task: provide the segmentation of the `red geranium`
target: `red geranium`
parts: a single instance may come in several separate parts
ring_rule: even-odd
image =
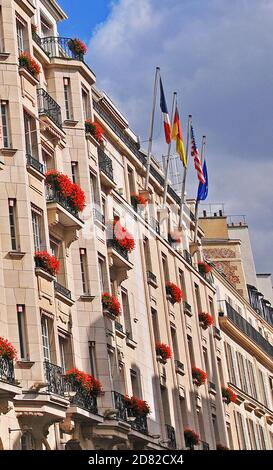
[[[207,262],[199,261],[198,264],[198,268],[201,273],[207,274],[211,272],[211,267]]]
[[[41,70],[41,68],[37,61],[27,52],[22,52],[19,57],[19,64],[21,67],[25,67],[36,79],[39,74],[40,74]]]
[[[104,292],[102,295],[102,303],[104,308],[108,310],[114,315],[118,317],[120,314],[121,316],[121,307],[120,303],[116,297],[107,292]]]
[[[82,40],[81,40],[77,38],[73,38],[68,41],[68,46],[72,52],[76,54],[83,55],[87,53],[87,47]]]
[[[54,276],[58,273],[60,269],[60,265],[59,260],[52,255],[45,251],[41,252],[35,252],[35,254],[34,258],[37,265],[46,271],[53,276]]]
[[[146,206],[147,202],[147,201],[142,195],[135,193],[134,192],[131,196],[131,199],[132,203],[138,204],[144,206]]]
[[[167,345],[163,343],[157,342],[156,343],[156,353],[162,357],[162,359],[166,360],[171,358],[172,356],[172,352],[170,346]]]
[[[113,223],[113,240],[117,243],[118,243],[121,248],[128,252],[132,252],[134,250],[135,246],[135,241],[131,233],[127,231],[127,229],[121,226],[119,220],[115,219]]]
[[[65,378],[71,383],[76,385],[80,387],[84,390],[92,394],[97,395],[101,393],[102,391],[102,385],[99,380],[95,379],[92,375],[86,373],[76,368],[75,368],[68,370],[65,374]]]
[[[85,129],[86,133],[90,133],[92,135],[100,142],[101,142],[104,134],[104,131],[102,127],[99,123],[95,121],[92,121],[89,119],[85,121]]]
[[[134,396],[130,397],[127,394],[124,398],[127,408],[131,410],[137,415],[144,416],[150,413],[150,408],[147,402],[138,398]]]
[[[229,387],[222,386],[222,396],[226,401],[227,405],[228,404],[231,402],[236,403],[237,401],[237,394]]]
[[[210,314],[203,312],[202,312],[198,314],[200,323],[202,323],[205,329],[206,329],[212,325],[213,325],[214,321],[212,316]]]
[[[67,198],[68,201],[71,206],[72,207],[81,212],[85,206],[85,194],[83,190],[66,175],[61,173],[54,169],[47,172],[45,181],[47,186],[60,193]]]
[[[196,367],[193,367],[192,370],[192,377],[194,381],[195,381],[197,386],[201,386],[202,385],[206,382],[207,376],[206,372]]]
[[[194,431],[188,428],[187,428],[185,429],[184,430],[184,436],[186,444],[189,447],[196,445],[198,445],[200,441],[200,436]]]
[[[13,345],[6,339],[2,337],[0,337],[0,357],[7,358],[5,359],[13,360],[17,358],[17,352]]]
[[[166,285],[166,290],[167,294],[171,296],[171,302],[174,303],[180,303],[183,297],[183,293],[181,289],[175,284],[171,282],[167,282]]]

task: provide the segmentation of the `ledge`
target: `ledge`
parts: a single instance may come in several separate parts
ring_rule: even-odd
[[[10,55],[10,53],[8,52],[0,52],[0,60],[3,61],[7,59]]]
[[[17,365],[19,369],[30,369],[35,363],[35,361],[24,360],[20,360],[16,362],[16,366]]]
[[[78,123],[80,121],[72,119],[71,119],[67,119],[63,121],[63,124],[66,126],[71,127],[75,127]]]
[[[99,147],[100,145],[100,144],[94,137],[91,133],[85,133],[86,139],[90,141],[92,143],[93,143],[94,146]]]
[[[1,148],[0,150],[0,154],[7,157],[11,157],[15,155],[18,149],[10,148]]]
[[[51,282],[55,279],[54,276],[53,276],[43,269],[41,268],[36,267],[35,270],[35,272],[36,276],[40,276],[47,280]]]
[[[32,166],[28,164],[26,166],[28,172],[34,176],[40,181],[43,181],[45,178],[45,174],[41,172]]]
[[[22,252],[18,250],[19,251],[9,251],[8,254],[10,258],[19,260],[23,258],[24,257],[26,253],[24,252]]]
[[[33,86],[35,86],[39,84],[39,80],[36,78],[24,67],[19,66],[19,75],[24,78],[28,80]]]
[[[158,355],[156,357],[157,362],[162,363],[160,364],[166,365],[167,361],[168,360],[163,359],[162,356]]]
[[[55,298],[56,298],[61,301],[65,303],[70,306],[74,305],[75,302],[76,301],[62,294],[55,289],[54,288],[55,292]]]
[[[136,343],[133,339],[126,337],[126,342],[127,346],[133,349],[135,349],[137,346],[137,341]]]
[[[94,299],[96,297],[89,294],[83,294],[79,297],[79,301],[80,300],[84,302],[92,302]]]

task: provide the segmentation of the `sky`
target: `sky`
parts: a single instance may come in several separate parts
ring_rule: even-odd
[[[109,95],[129,121],[131,128],[139,135],[143,148],[147,147],[148,130],[150,118],[155,66],[160,66],[167,101],[170,113],[173,91],[177,91],[179,108],[185,135],[187,115],[192,114],[196,137],[200,148],[202,134],[207,136],[206,156],[209,176],[209,203],[225,203],[225,214],[244,214],[249,224],[257,272],[273,272],[273,131],[273,73],[272,34],[273,0],[77,0],[58,0],[70,19],[59,26],[60,35],[82,38],[88,45],[87,61],[97,77],[97,86]],[[160,111],[157,106],[153,149],[159,159],[166,153]],[[188,198],[196,195],[196,176],[192,163],[189,168],[187,191]]]

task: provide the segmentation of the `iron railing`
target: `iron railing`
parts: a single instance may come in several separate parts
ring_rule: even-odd
[[[204,441],[201,441],[201,444],[202,450],[209,450],[210,448],[208,443]]]
[[[157,284],[157,279],[156,275],[152,272],[151,271],[147,271],[147,279],[148,283],[151,282],[155,284]]]
[[[35,33],[33,36],[34,41],[42,48],[49,58],[59,58],[68,59],[79,60],[84,62],[84,54],[77,52],[73,46],[73,41],[71,38],[57,37],[53,37],[53,36],[41,38]]]
[[[42,174],[44,174],[44,165],[37,160],[38,159],[33,158],[30,154],[26,154],[27,166],[29,166],[33,168]]]
[[[187,262],[188,263],[191,265],[192,265],[192,257],[190,253],[186,250],[184,250],[183,253],[183,257]]]
[[[192,312],[192,308],[190,304],[186,301],[183,302],[184,311],[188,311],[186,312],[190,313]]]
[[[176,369],[184,373],[185,370],[184,365],[181,361],[177,360],[173,361],[175,362],[175,365]]]
[[[54,287],[55,291],[71,300],[71,291],[62,285],[60,284],[56,281],[54,281]]]
[[[73,216],[79,219],[79,212],[75,207],[71,206],[71,205],[67,197],[62,194],[54,189],[48,186],[47,185],[46,197],[46,201],[49,203],[54,202],[59,204]]]
[[[47,382],[47,392],[52,393],[57,395],[64,396],[66,390],[65,381],[63,375],[63,371],[61,367],[51,363],[49,361],[45,361],[44,364],[45,377]]]
[[[150,221],[149,223],[150,225],[157,234],[160,235],[160,226],[159,221],[152,217],[150,217]]]
[[[220,339],[221,335],[221,331],[218,327],[214,326],[213,325],[213,330],[214,336],[219,337]]]
[[[15,377],[13,360],[0,356],[0,381],[5,382],[11,384],[15,384]]]
[[[37,90],[38,104],[38,108],[39,114],[43,114],[47,116],[60,128],[62,128],[62,123],[61,108],[58,104],[44,89],[40,88]]]
[[[122,333],[124,333],[123,326],[122,324],[117,321],[115,321],[115,326],[116,330],[117,330]]]
[[[107,240],[107,246],[112,248],[119,254],[127,261],[129,261],[129,259],[128,252],[120,246],[118,242],[114,239],[112,239]]]
[[[71,405],[74,405],[79,407],[91,413],[96,414],[98,413],[97,400],[97,396],[81,388],[75,383],[74,384],[72,380],[70,377],[69,381],[66,381],[66,391],[69,392],[77,392],[69,398]]]
[[[104,153],[100,148],[98,151],[98,158],[99,168],[107,177],[113,181],[114,181],[113,172],[113,167],[111,158]]]
[[[113,395],[115,407],[116,411],[117,411],[116,418],[126,422],[130,423],[131,427],[136,430],[144,434],[148,434],[147,415],[140,416],[135,414],[134,410],[128,408],[123,395],[113,390]]]
[[[166,429],[167,439],[169,440],[169,444],[168,447],[172,449],[176,449],[177,445],[176,444],[176,440],[175,429],[170,425],[166,424]]]
[[[94,208],[93,209],[93,214],[94,220],[99,222],[103,225],[105,225],[105,217],[98,209]]]
[[[245,335],[253,341],[267,354],[273,359],[273,347],[256,329],[237,312],[226,300],[226,307],[227,315],[234,325],[240,329]]]

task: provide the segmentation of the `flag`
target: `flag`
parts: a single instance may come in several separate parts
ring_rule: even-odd
[[[191,154],[194,159],[194,165],[197,172],[197,176],[200,182],[204,184],[206,180],[205,181],[205,176],[204,176],[198,149],[196,145],[196,144],[193,127],[191,125]]]
[[[208,195],[208,177],[207,170],[206,161],[204,161],[203,168],[203,175],[205,179],[205,181],[204,183],[200,182],[199,184],[197,197],[197,201],[202,201],[206,199]]]
[[[163,114],[164,125],[165,137],[167,144],[170,144],[171,142],[171,126],[168,111],[164,93],[161,77],[160,80],[160,107]]]
[[[186,168],[187,166],[187,161],[184,147],[182,131],[179,115],[178,108],[176,107],[172,132],[172,138],[176,140],[176,150],[179,155],[184,167]]]

